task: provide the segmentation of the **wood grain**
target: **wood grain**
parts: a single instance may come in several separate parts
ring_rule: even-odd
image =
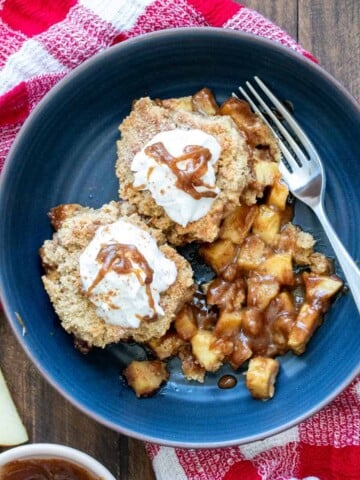
[[[58,442],[78,448],[94,456],[108,467],[118,480],[154,480],[154,474],[142,442],[122,436],[97,423],[79,411],[55,391],[42,377],[23,352],[6,321],[4,315],[0,312],[0,363],[19,411],[28,429],[31,442]],[[248,0],[246,3],[249,8],[255,9],[284,29],[317,57],[321,65],[348,89],[356,98],[360,100],[360,78],[358,74],[358,65],[360,57],[360,0],[354,0],[260,0]]]
[[[360,37],[359,33],[360,17],[360,0],[299,0],[299,40],[305,48],[312,52],[319,61],[320,65],[331,74],[350,91],[355,98],[360,102],[360,77],[359,72],[360,50]]]
[[[236,3],[245,4],[249,8],[251,8],[261,13],[265,17],[272,20],[277,25],[286,31],[290,35],[297,40],[298,24],[298,0],[286,0],[282,1],[272,0],[249,0],[243,2],[239,1]]]
[[[0,364],[15,402],[29,434],[30,442],[51,442],[63,444],[80,449],[93,456],[106,465],[117,478],[121,478],[119,457],[123,455],[119,448],[119,435],[94,421],[74,407],[66,400],[51,386],[41,376],[22,350],[5,319],[3,312],[0,317]]]

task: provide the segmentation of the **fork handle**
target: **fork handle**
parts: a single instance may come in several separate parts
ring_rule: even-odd
[[[314,211],[322,225],[325,232],[330,242],[337,257],[339,263],[342,269],[348,285],[360,314],[360,270],[343,245],[340,240],[329,221],[321,202],[312,208]]]

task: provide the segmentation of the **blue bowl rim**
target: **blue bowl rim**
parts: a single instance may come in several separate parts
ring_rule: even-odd
[[[34,118],[39,115],[48,101],[56,96],[61,89],[84,71],[91,65],[96,64],[99,58],[105,58],[113,55],[115,51],[120,54],[124,50],[142,43],[148,39],[161,39],[169,37],[182,37],[187,34],[199,36],[205,35],[226,36],[237,41],[242,39],[262,45],[290,57],[307,68],[312,69],[326,81],[332,84],[360,115],[360,106],[356,100],[339,81],[318,64],[292,49],[276,41],[241,31],[214,27],[179,27],[143,34],[112,46],[94,55],[75,68],[57,83],[39,102],[25,121],[12,144],[0,176],[0,216],[3,210],[1,201],[2,193],[6,187],[6,180],[11,164],[11,160],[17,150],[17,146],[30,129]],[[218,448],[245,444],[261,440],[285,431],[307,419],[326,406],[348,386],[360,372],[360,365],[348,374],[341,384],[329,395],[314,407],[291,421],[270,430],[248,437],[220,442],[179,442],[142,434],[138,432],[122,427],[98,414],[93,412],[80,402],[74,399],[66,392],[62,388],[58,381],[50,375],[33,354],[27,344],[23,342],[23,336],[18,328],[19,320],[3,292],[4,278],[0,270],[0,299],[7,319],[20,345],[46,381],[74,406],[87,415],[101,424],[119,433],[144,441],[167,446],[186,448]]]

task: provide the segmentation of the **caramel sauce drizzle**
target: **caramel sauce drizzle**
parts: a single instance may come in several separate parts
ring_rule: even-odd
[[[155,312],[155,304],[150,287],[153,280],[153,271],[145,258],[137,248],[137,247],[131,244],[112,243],[102,246],[96,258],[102,265],[96,277],[86,292],[88,296],[101,281],[107,273],[111,270],[119,274],[127,274],[134,273],[141,285],[145,285],[146,292],[148,299],[150,308]],[[145,273],[145,278],[142,280],[141,272]]]
[[[205,147],[194,145],[189,145],[185,147],[181,156],[175,157],[170,154],[162,142],[157,142],[145,148],[145,153],[154,159],[159,163],[165,164],[169,167],[176,177],[176,186],[190,195],[197,200],[203,198],[213,198],[217,195],[214,191],[206,190],[201,192],[197,191],[195,187],[204,187],[209,189],[212,187],[203,182],[201,177],[208,171],[208,163],[211,158],[211,152]],[[185,161],[185,169],[178,168],[178,164]]]

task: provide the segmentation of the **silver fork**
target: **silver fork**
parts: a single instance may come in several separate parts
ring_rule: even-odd
[[[324,196],[326,181],[325,172],[320,158],[314,146],[294,118],[279,100],[259,78],[254,77],[258,90],[248,81],[246,85],[251,95],[243,88],[239,87],[242,96],[248,101],[252,108],[265,122],[270,128],[278,140],[283,158],[280,163],[279,168],[284,180],[292,194],[311,208],[317,216],[333,248],[343,272],[357,307],[360,313],[360,270],[339,239],[329,221],[324,209]],[[267,102],[271,103],[276,110],[287,123],[287,129],[269,106]],[[271,124],[266,118],[271,118]],[[234,92],[233,96],[238,97]],[[264,97],[268,100],[265,103]],[[262,113],[266,111],[266,116]]]

